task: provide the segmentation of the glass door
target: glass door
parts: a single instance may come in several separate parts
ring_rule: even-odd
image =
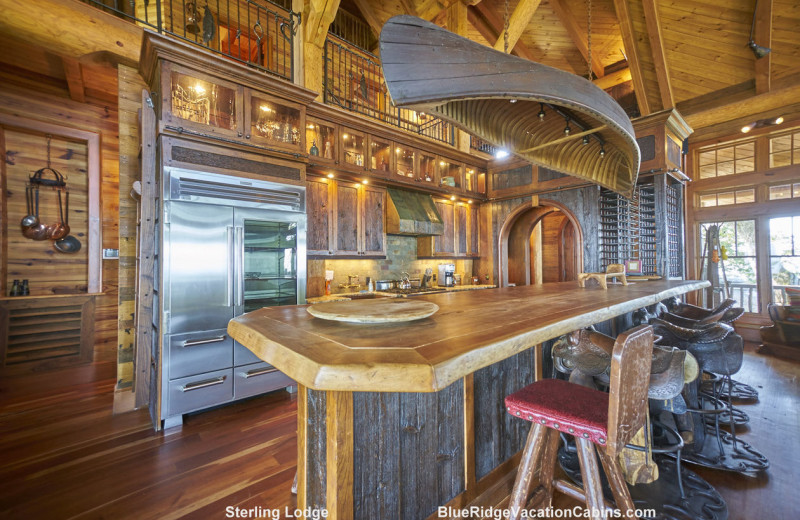
[[[297,270],[298,260],[298,226],[296,222],[278,222],[244,219],[243,232],[243,312],[248,312],[265,307],[297,304],[298,300],[298,274]]]

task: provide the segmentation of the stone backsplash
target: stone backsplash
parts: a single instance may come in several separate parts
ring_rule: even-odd
[[[361,290],[366,289],[366,278],[370,276],[371,280],[399,279],[402,273],[408,273],[410,278],[422,278],[426,268],[431,268],[435,276],[438,274],[438,265],[442,263],[455,263],[455,272],[461,275],[463,284],[469,284],[473,275],[473,259],[417,259],[417,237],[387,235],[387,250],[385,259],[325,259],[309,261],[309,280],[307,293],[308,297],[324,295],[324,275],[326,270],[334,270],[334,278],[331,284],[331,293],[350,292],[356,289],[339,288],[339,284],[348,284],[348,275],[358,275]]]

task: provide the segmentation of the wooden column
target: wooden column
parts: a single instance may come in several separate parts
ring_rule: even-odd
[[[307,403],[308,395],[307,388],[303,385],[297,384],[297,446],[298,452],[296,476],[297,482],[296,492],[297,502],[297,508],[302,511],[306,509],[307,505],[307,472],[308,468],[307,459],[307,430],[309,418]]]
[[[329,27],[334,18],[339,6],[339,0],[308,0],[305,4],[302,14],[303,65],[302,65],[305,87],[317,92],[321,95],[323,91],[323,51]]]
[[[327,437],[326,466],[327,470],[326,506],[331,520],[352,520],[354,507],[353,494],[353,394],[349,392],[326,391]]]

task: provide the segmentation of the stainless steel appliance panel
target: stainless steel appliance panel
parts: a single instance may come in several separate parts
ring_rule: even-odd
[[[169,379],[175,379],[214,370],[229,368],[233,365],[233,340],[224,329],[172,335],[168,337],[169,351]]]
[[[229,369],[214,371],[170,381],[168,392],[168,416],[173,416],[216,405],[233,400],[233,369]]]
[[[168,314],[168,333],[172,334],[185,332],[226,328],[229,320],[233,318],[233,281],[234,277],[232,207],[170,201],[165,204],[167,215],[167,229],[165,233],[165,243],[169,250],[169,267],[164,275],[168,293],[165,310]]]
[[[291,386],[296,384],[293,380],[266,362],[262,362],[234,368],[234,395],[236,399],[247,397]]]
[[[234,340],[233,354],[234,358],[233,366],[238,366],[260,362],[263,361],[255,355],[251,350]]]

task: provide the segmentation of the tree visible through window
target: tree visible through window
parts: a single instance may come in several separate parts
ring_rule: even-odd
[[[759,312],[760,308],[757,281],[757,270],[755,220],[741,220],[701,225],[701,251],[704,251],[704,277],[709,280],[707,268],[717,269],[720,283],[720,297],[724,297],[723,285],[727,282],[728,296],[735,299],[748,312]],[[713,262],[714,255],[713,250],[715,244],[706,245],[706,237],[711,224],[719,227],[719,245],[721,250],[717,252],[718,263]]]
[[[771,218],[769,222],[770,236],[770,263],[772,286],[772,302],[781,305],[787,305],[788,301],[784,288],[800,286],[800,216]]]

